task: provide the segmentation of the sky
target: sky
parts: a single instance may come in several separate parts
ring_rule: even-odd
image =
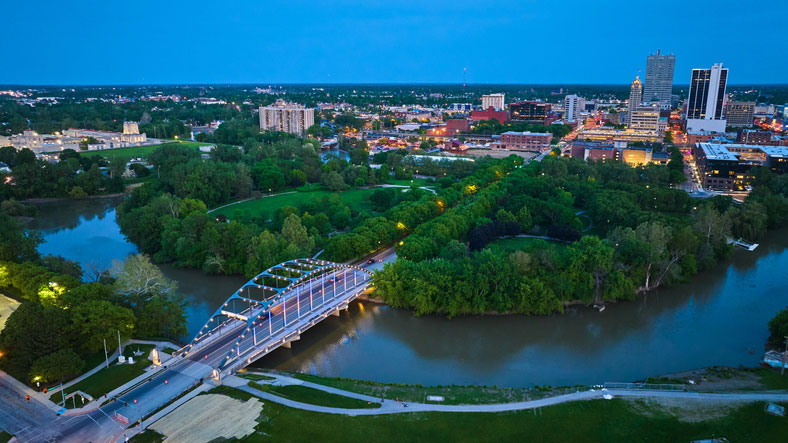
[[[726,0],[593,1],[502,0],[448,1],[268,0],[179,1],[159,0],[63,1],[4,1],[0,15],[0,84],[146,84],[243,83],[266,84],[297,83],[462,83],[464,78],[469,83],[572,84],[624,84],[645,73],[646,56],[659,50],[677,55],[674,84],[688,83],[691,69],[723,62],[729,70],[729,84],[788,83],[785,19],[788,15],[788,1],[753,3]]]

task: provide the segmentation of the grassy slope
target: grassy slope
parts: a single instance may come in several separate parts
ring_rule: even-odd
[[[390,384],[385,384],[369,381],[324,377],[308,374],[294,373],[290,376],[307,381],[352,392],[383,398],[390,400],[396,399],[409,402],[426,402],[426,396],[430,395],[443,396],[445,400],[439,404],[477,404],[525,401],[544,397],[546,392],[536,389],[523,389],[476,386],[442,386],[424,387],[420,385]],[[563,390],[551,391],[553,395],[563,392]],[[572,393],[575,389],[570,389]]]
[[[731,441],[782,441],[788,429],[788,419],[765,414],[763,403],[752,403],[739,408],[722,418],[690,423],[681,421],[657,408],[642,403],[636,404],[619,399],[575,402],[538,409],[504,413],[412,413],[361,417],[314,413],[289,408],[266,401],[256,433],[240,440],[247,442],[269,441],[374,442],[466,441],[473,442],[530,441],[541,442],[564,441],[583,442],[614,441],[662,442],[667,441],[688,441],[715,436],[725,436]],[[247,393],[226,387],[211,390],[244,400],[251,396]],[[638,412],[643,409],[650,411],[648,415]]]
[[[252,382],[248,385],[262,391],[267,391],[284,398],[299,402],[322,406],[351,409],[372,408],[379,408],[381,404],[375,403],[369,403],[366,401],[329,393],[319,390],[298,385],[279,386],[267,385],[262,385]]]
[[[215,214],[224,214],[231,218],[236,211],[248,210],[252,216],[257,216],[262,215],[269,217],[277,210],[284,206],[291,206],[298,207],[303,204],[315,200],[320,200],[325,196],[329,196],[332,192],[321,190],[279,194],[271,196],[265,196],[255,200],[241,202],[222,208],[212,213]],[[369,198],[375,189],[351,189],[346,191],[339,193],[341,199],[346,204],[354,211],[372,210],[372,205]]]

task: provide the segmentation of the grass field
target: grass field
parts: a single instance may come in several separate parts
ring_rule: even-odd
[[[80,151],[80,155],[85,156],[101,156],[109,159],[118,158],[123,158],[127,160],[138,157],[145,157],[163,144],[159,144],[157,145],[143,146],[93,151]],[[196,149],[203,145],[207,145],[206,143],[190,142],[182,142],[171,141],[164,144],[176,143],[187,147],[191,147]]]
[[[397,179],[391,178],[388,180],[388,184],[408,186],[415,185],[421,187],[426,186],[430,187],[435,185],[435,183],[426,179],[420,178],[415,178],[411,180],[409,179]]]
[[[84,392],[96,399],[144,373],[144,369],[151,363],[146,359],[153,345],[129,345],[124,349],[124,353],[127,357],[132,355],[133,350],[139,349],[143,351],[142,356],[135,357],[135,364],[111,364],[109,368],[102,369],[89,377],[65,389],[67,394],[77,390]],[[50,396],[50,400],[56,403],[62,402],[62,393],[58,392]]]
[[[332,194],[332,192],[323,190],[317,190],[315,191],[309,191],[275,194],[271,196],[264,196],[258,199],[236,203],[210,212],[217,215],[222,213],[231,219],[236,211],[249,211],[251,216],[258,216],[263,215],[267,217],[272,216],[275,211],[285,206],[291,206],[298,207],[302,204],[321,199]],[[341,200],[353,210],[358,212],[366,210],[372,210],[373,204],[368,200],[375,189],[351,189],[346,191],[339,193]]]
[[[649,442],[686,441],[715,437],[725,437],[730,441],[782,441],[788,429],[788,419],[767,414],[762,403],[748,404],[703,421],[681,421],[669,410],[651,403],[615,399],[574,402],[538,409],[504,413],[408,413],[373,416],[352,416],[315,413],[290,408],[266,401],[255,433],[240,440],[244,442],[273,441],[374,442],[407,442],[460,441],[476,442],[533,441],[537,442],[570,441],[574,442],[625,441]],[[252,396],[248,393],[228,387],[219,387],[209,392],[225,394],[245,401]]]
[[[255,382],[250,382],[249,386],[262,391],[270,392],[281,397],[300,402],[315,405],[348,409],[377,408],[381,407],[379,403],[369,403],[366,401],[329,393],[319,390],[299,385],[276,386],[272,385],[262,385]]]
[[[0,443],[5,443],[9,441],[13,436],[10,434],[4,431],[0,431]]]
[[[474,404],[497,403],[525,401],[544,397],[548,393],[539,389],[515,388],[504,388],[480,386],[438,386],[426,387],[419,385],[393,384],[386,384],[369,381],[346,379],[299,373],[291,373],[290,376],[306,381],[348,391],[392,400],[397,399],[408,402],[419,402],[428,403],[425,398],[429,395],[444,396],[444,401],[439,404]],[[566,389],[552,390],[551,395],[557,395],[569,389],[573,393],[576,389],[564,388]]]
[[[567,244],[562,242],[534,238],[522,237],[513,237],[511,238],[503,238],[490,243],[487,247],[497,247],[509,251],[522,250],[534,244],[534,242],[543,241],[552,247],[563,248],[567,246]]]
[[[241,372],[240,372],[236,375],[239,377],[254,381],[264,381],[275,380],[275,378],[273,377],[268,376],[260,374]]]

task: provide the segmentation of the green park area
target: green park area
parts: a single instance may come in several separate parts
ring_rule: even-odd
[[[526,388],[513,388],[481,386],[460,386],[456,385],[427,387],[417,384],[380,383],[371,381],[319,376],[310,374],[296,373],[287,374],[305,381],[351,392],[388,399],[397,399],[408,402],[430,403],[426,396],[440,396],[445,399],[439,404],[482,404],[515,402],[532,400],[541,398],[547,395],[558,395],[577,390],[573,388],[563,388],[537,387],[532,389]]]
[[[505,251],[512,252],[518,250],[525,250],[534,247],[534,245],[540,243],[551,248],[565,248],[568,244],[560,241],[548,240],[530,237],[511,237],[507,238],[503,238],[490,243],[487,247],[497,247]]]
[[[696,407],[674,407],[654,401],[613,399],[608,401],[602,399],[567,403],[535,409],[501,413],[458,413],[428,412],[357,416],[317,413],[291,408],[267,401],[263,401],[263,409],[254,433],[239,440],[246,442],[271,441],[383,442],[424,441],[541,441],[573,441],[577,442],[616,441],[658,442],[671,441],[690,441],[724,436],[729,441],[781,441],[788,430],[788,419],[766,414],[763,402],[735,406],[714,403]],[[253,396],[241,390],[222,386],[210,391],[246,401]],[[133,441],[158,441],[155,434],[140,436]]]
[[[117,158],[122,158],[126,160],[133,158],[144,158],[152,152],[165,144],[178,144],[181,146],[197,149],[201,146],[210,145],[207,143],[176,141],[171,141],[166,143],[153,145],[122,148],[91,151],[80,151],[80,155],[85,156],[101,156],[111,160]]]
[[[286,191],[278,194],[266,195],[254,200],[243,201],[219,208],[210,212],[214,215],[223,214],[231,218],[236,211],[247,211],[251,217],[264,216],[270,216],[282,207],[287,206],[299,207],[304,204],[330,196],[333,192],[318,189],[310,191]],[[369,199],[375,189],[370,187],[360,189],[352,189],[338,193],[342,202],[356,212],[371,211],[373,206]]]
[[[249,386],[265,392],[270,392],[278,396],[291,400],[304,403],[321,406],[352,409],[380,408],[380,403],[370,403],[366,401],[334,394],[320,390],[298,385],[274,386],[276,385],[264,385],[254,382],[250,382]]]
[[[124,350],[124,356],[129,357],[133,357],[135,361],[133,364],[122,364],[110,362],[109,368],[105,368],[71,386],[65,388],[66,394],[76,391],[81,391],[91,396],[96,399],[141,375],[145,372],[144,369],[152,363],[147,358],[154,345],[135,345],[128,345]],[[62,393],[58,392],[50,396],[50,400],[56,403],[62,402]],[[133,355],[138,350],[143,352],[138,356]],[[73,404],[67,404],[66,407],[71,408]],[[77,401],[77,407],[81,406]]]

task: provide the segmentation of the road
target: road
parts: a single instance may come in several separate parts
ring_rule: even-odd
[[[28,404],[24,399],[23,386],[13,386],[7,383],[0,384],[0,425],[17,436],[19,442],[60,441],[91,442],[107,442],[121,436],[128,425],[113,418],[119,414],[132,424],[148,415],[185,391],[211,376],[212,370],[222,364],[247,326],[247,322],[233,321],[217,331],[218,337],[214,337],[192,350],[186,358],[180,358],[152,375],[145,381],[118,396],[117,401],[106,397],[107,404],[92,411],[76,415],[66,415],[59,417],[42,403],[32,400]],[[269,348],[269,352],[282,344],[281,340],[293,331],[303,330],[311,326],[310,296],[308,291],[288,291],[287,302],[273,306],[266,322],[260,322],[256,328],[256,335],[249,334],[240,340],[240,349],[255,350]],[[342,297],[333,298],[334,291],[353,290],[366,286],[366,280],[359,279],[355,282],[350,275],[345,281],[340,270],[326,274],[325,283],[319,286],[315,283],[311,301],[315,303],[315,312],[324,313],[318,309],[318,298],[322,301],[325,293],[325,309],[330,310],[342,305]],[[244,366],[249,354],[242,351],[237,363]],[[249,317],[255,316],[262,308],[254,308]],[[267,352],[260,352],[253,359],[261,358]],[[17,407],[21,401],[26,408]],[[287,328],[283,327],[287,315]],[[258,346],[253,348],[256,339]]]

